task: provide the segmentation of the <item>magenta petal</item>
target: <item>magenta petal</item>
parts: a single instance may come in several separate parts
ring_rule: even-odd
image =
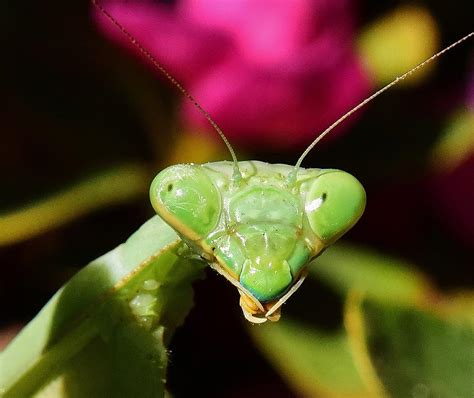
[[[266,1],[228,0],[221,2],[197,0],[189,0],[181,2],[183,11],[189,18],[202,26],[211,27],[226,32],[233,37],[236,46],[243,57],[249,62],[255,62],[261,64],[272,64],[293,55],[294,48],[300,46],[305,40],[311,28],[309,22],[311,15],[308,10],[314,1],[307,0],[277,1]]]
[[[300,72],[267,71],[245,65],[235,59],[214,69],[206,78],[196,83],[192,89],[203,105],[224,130],[232,142],[248,147],[256,145],[277,150],[290,147],[301,147],[313,139],[325,128],[362,99],[370,89],[370,84],[358,62],[354,56],[349,56],[335,68],[324,68],[320,70]],[[184,103],[184,114],[190,124],[202,127],[207,126],[202,116],[197,113],[191,103]]]

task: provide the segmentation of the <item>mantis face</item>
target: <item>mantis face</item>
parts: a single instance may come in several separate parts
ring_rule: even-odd
[[[237,184],[232,180],[232,162],[219,162],[202,165],[189,164],[172,166],[159,173],[152,183],[150,190],[151,202],[158,215],[177,231],[190,248],[237,287],[241,296],[240,303],[246,318],[253,322],[279,319],[280,307],[301,284],[306,274],[306,267],[323,249],[335,241],[354,225],[361,216],[365,206],[365,192],[361,184],[349,174],[338,170],[300,169],[296,182],[289,185],[286,176],[293,170],[293,166],[268,164],[261,162],[238,162],[243,177]]]

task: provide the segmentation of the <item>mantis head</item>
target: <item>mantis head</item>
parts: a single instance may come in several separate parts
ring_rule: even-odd
[[[238,288],[241,298],[240,302],[246,318],[254,322],[278,319],[281,305],[297,290],[305,277],[308,264],[326,247],[331,244],[353,226],[362,215],[365,205],[365,192],[361,184],[349,174],[338,170],[301,169],[296,184],[290,187],[279,169],[285,168],[288,173],[293,166],[278,165],[277,170],[272,171],[273,166],[262,162],[239,162],[242,178],[237,186],[232,180],[232,164],[226,161],[204,165],[178,165],[169,167],[158,174],[151,185],[150,194],[152,204],[158,215],[174,228],[193,251],[200,256]]]

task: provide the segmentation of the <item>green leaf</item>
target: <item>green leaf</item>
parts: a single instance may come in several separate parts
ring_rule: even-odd
[[[434,313],[412,307],[378,302],[373,300],[358,301],[356,310],[352,309],[352,313],[359,317],[363,328],[362,338],[367,359],[375,370],[387,393],[393,397],[471,398],[474,394],[474,331],[472,325],[466,322],[444,318]]]
[[[249,330],[259,346],[271,362],[294,389],[305,396],[338,397],[367,397],[367,391],[353,361],[347,337],[343,331],[331,334],[319,332],[305,325],[292,321],[288,318],[283,317],[278,323],[267,324],[250,327]]]
[[[122,245],[89,264],[66,284],[0,355],[0,395],[5,398],[37,395],[61,397],[128,396],[154,397],[163,395],[167,361],[166,346],[175,328],[182,323],[192,304],[192,282],[201,275],[203,264],[188,261],[183,254],[186,248],[174,231],[156,216],[146,223]],[[95,366],[97,371],[97,377],[87,376]]]
[[[12,244],[33,237],[71,221],[97,209],[105,206],[126,201],[146,191],[149,183],[149,178],[144,167],[136,164],[126,164],[90,177],[62,191],[31,204],[7,213],[0,214],[0,246]]]
[[[314,261],[310,268],[310,274],[326,283],[340,293],[345,296],[351,288],[369,297],[384,301],[406,303],[421,303],[426,301],[431,294],[432,288],[429,282],[423,275],[416,271],[413,265],[367,249],[356,248],[346,244],[338,243],[326,251]]]

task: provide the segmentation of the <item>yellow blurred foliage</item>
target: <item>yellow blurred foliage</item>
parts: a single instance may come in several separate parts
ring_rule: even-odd
[[[165,160],[165,165],[171,165],[183,163],[205,163],[211,161],[224,160],[230,158],[223,144],[215,138],[204,132],[189,131],[185,130],[178,135]]]
[[[10,245],[36,236],[58,227],[100,208],[119,203],[123,203],[141,195],[146,192],[150,179],[144,166],[137,164],[125,164],[91,177],[86,180],[78,182],[71,187],[29,205],[24,206],[8,213],[0,214],[0,246]]]
[[[388,83],[417,65],[435,53],[439,46],[439,35],[437,23],[431,15],[425,8],[414,6],[402,6],[370,25],[360,34],[358,41],[358,49],[374,81],[381,86]],[[413,85],[423,80],[430,72],[434,64],[432,63],[400,83],[406,85]]]

